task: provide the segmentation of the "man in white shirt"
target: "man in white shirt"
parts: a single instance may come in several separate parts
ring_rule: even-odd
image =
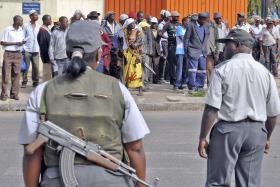
[[[222,17],[220,13],[219,12],[215,12],[217,13],[214,13],[215,26],[217,27],[218,31],[218,38],[223,38],[227,36],[229,32],[229,30],[228,25],[224,22],[222,21]],[[222,62],[224,58],[223,59],[223,54],[224,44],[220,43],[217,43],[217,48],[219,49],[217,49],[219,60],[219,62]]]
[[[279,30],[273,25],[273,21],[271,17],[267,17],[266,20],[266,25],[265,29],[264,27],[260,36],[260,42],[262,47],[261,49],[261,53],[264,54],[266,67],[267,67],[270,72],[275,76],[277,76],[278,72],[277,67],[276,57],[277,53],[280,49],[280,37]]]
[[[255,42],[254,46],[252,50],[252,54],[255,60],[258,61],[260,60],[260,51],[261,53],[260,47],[261,47],[260,45],[260,41],[259,41],[262,31],[263,27],[260,23],[261,19],[260,20],[260,16],[255,16],[254,19],[255,22],[254,23],[251,27],[250,29],[250,33],[255,40]]]
[[[231,29],[240,29],[244,30],[249,33],[250,31],[250,26],[251,28],[250,24],[247,23],[245,14],[243,13],[238,13],[237,16],[237,24]]]
[[[36,11],[34,10],[29,11],[30,22],[24,24],[23,28],[26,42],[24,46],[25,53],[24,58],[27,65],[27,70],[23,73],[22,88],[25,88],[29,79],[27,77],[29,68],[31,61],[32,67],[32,75],[33,87],[37,86],[39,82],[39,45],[37,39],[37,37],[40,27],[36,22],[38,19],[38,15]]]
[[[209,89],[206,97],[204,113],[202,119],[198,150],[200,156],[207,159],[207,179],[205,187],[220,186],[230,186],[232,173],[235,171],[235,180],[236,186],[241,187],[249,186],[254,187],[260,187],[261,171],[261,166],[264,154],[269,152],[271,134],[276,124],[277,117],[280,113],[280,103],[277,86],[273,77],[265,67],[253,59],[251,53],[254,41],[250,34],[240,29],[231,30],[227,38],[216,40],[225,44],[224,55],[226,61],[218,65],[213,73]],[[211,128],[210,139],[209,146],[206,138]],[[218,121],[215,125],[215,121]]]
[[[12,86],[11,84],[10,97],[12,99],[19,100],[18,94],[19,92],[20,70],[21,72],[21,58],[22,60],[21,53],[22,46],[25,42],[24,41],[24,34],[22,28],[22,26],[23,20],[21,16],[16,15],[13,19],[13,25],[6,28],[2,37],[1,41],[1,45],[2,45],[5,52],[4,53],[2,71],[2,85],[1,100],[6,101],[8,96],[7,89],[7,88],[10,77],[10,73],[11,74]]]

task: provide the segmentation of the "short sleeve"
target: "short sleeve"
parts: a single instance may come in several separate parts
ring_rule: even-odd
[[[6,42],[8,41],[8,29],[5,29],[4,33],[3,33],[1,41]]]
[[[222,79],[220,75],[216,69],[215,69],[211,77],[210,84],[207,94],[205,102],[205,104],[209,105],[217,109],[220,109],[222,101]]]
[[[24,116],[22,120],[21,125],[18,136],[18,144],[24,145],[25,144],[29,144],[33,142],[36,139],[37,135],[37,131],[38,125],[40,121],[39,116],[40,118],[40,104],[43,91],[46,84],[47,83],[43,83],[43,84],[38,85],[34,91],[30,94],[27,104],[26,110],[24,114]]]
[[[142,139],[146,135],[150,133],[150,131],[144,119],[135,102],[132,96],[125,86],[121,83],[119,83],[124,99],[125,103],[125,114],[122,125],[122,130],[121,128],[123,139],[123,143],[127,143]]]
[[[267,116],[271,117],[276,116],[280,114],[280,104],[278,92],[277,86],[274,78],[270,73],[270,86],[267,98],[266,111],[267,109]]]
[[[184,36],[184,34],[182,26],[179,26],[176,31],[176,36]]]

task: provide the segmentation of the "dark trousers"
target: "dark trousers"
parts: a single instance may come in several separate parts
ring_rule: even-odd
[[[264,55],[266,68],[274,75],[277,75],[278,72],[277,67],[276,56],[277,52],[276,45],[271,45],[273,46],[263,46]]]
[[[167,77],[166,70],[167,59],[168,53],[168,45],[167,41],[163,41],[161,42],[162,48],[162,50],[160,58],[159,71],[159,78],[161,81],[168,78],[169,80],[169,77]]]
[[[160,56],[155,56],[155,55],[151,57],[151,62],[154,72],[155,70],[156,75],[153,75],[153,83],[155,84],[159,83],[160,79]]]
[[[110,70],[110,75],[118,79],[121,79],[121,69],[118,65],[118,59],[117,54],[113,51],[110,52],[111,58],[110,63],[110,67],[109,72]]]
[[[168,46],[168,57],[167,66],[166,68],[168,69],[170,80],[170,84],[173,85],[175,84],[176,78],[176,63],[177,65],[176,56],[176,46]]]
[[[37,85],[39,82],[39,53],[32,53],[25,51],[24,57],[25,63],[26,61],[27,68],[23,75],[22,85],[26,85],[28,81],[28,72],[30,65],[30,61],[32,65],[32,77],[33,85]]]
[[[221,121],[214,126],[210,135],[210,140],[208,149],[207,172],[207,179],[205,187],[221,186],[228,187],[230,186],[232,173],[235,171],[235,177],[236,187],[260,187],[261,169],[261,163],[262,163],[267,136],[267,132],[265,126],[262,122],[239,122],[233,123]]]
[[[256,61],[260,61],[261,50],[260,49],[260,42],[259,41],[255,41],[252,51],[252,55],[253,57]]]
[[[3,58],[2,75],[2,88],[1,97],[8,97],[7,89],[10,77],[11,75],[11,83],[10,96],[18,96],[19,90],[20,73],[21,69],[21,59],[22,57],[20,52],[11,52],[5,51],[4,54]]]

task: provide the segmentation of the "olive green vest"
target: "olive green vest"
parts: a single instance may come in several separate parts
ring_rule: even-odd
[[[92,70],[87,69],[81,76],[75,79],[71,79],[65,75],[56,78],[47,83],[43,95],[40,108],[41,115],[45,115],[47,119],[71,133],[83,139],[100,145],[104,150],[121,160],[123,159],[123,148],[121,131],[123,116],[124,118],[124,99],[117,80],[111,77],[104,75]],[[55,142],[50,142],[46,147],[45,145],[44,157],[45,164],[49,167],[54,166],[58,166],[59,160],[59,153],[48,146],[56,147]],[[86,159],[80,156],[75,156],[75,164],[91,164]]]

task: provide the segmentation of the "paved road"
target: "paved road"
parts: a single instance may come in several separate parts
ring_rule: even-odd
[[[144,112],[145,118],[151,129],[152,133],[145,138],[145,148],[147,153],[148,163],[148,176],[157,176],[161,178],[160,187],[202,187],[205,179],[206,161],[199,158],[196,151],[201,113],[195,112]],[[0,187],[23,187],[22,181],[21,166],[22,148],[16,144],[16,139],[20,121],[23,114],[22,112],[0,112],[0,150],[1,154],[0,159]],[[269,187],[276,187],[280,186],[280,148],[279,144],[280,140],[280,128],[279,124],[274,133],[272,140],[272,149],[270,154],[266,156],[263,165],[262,186]]]

